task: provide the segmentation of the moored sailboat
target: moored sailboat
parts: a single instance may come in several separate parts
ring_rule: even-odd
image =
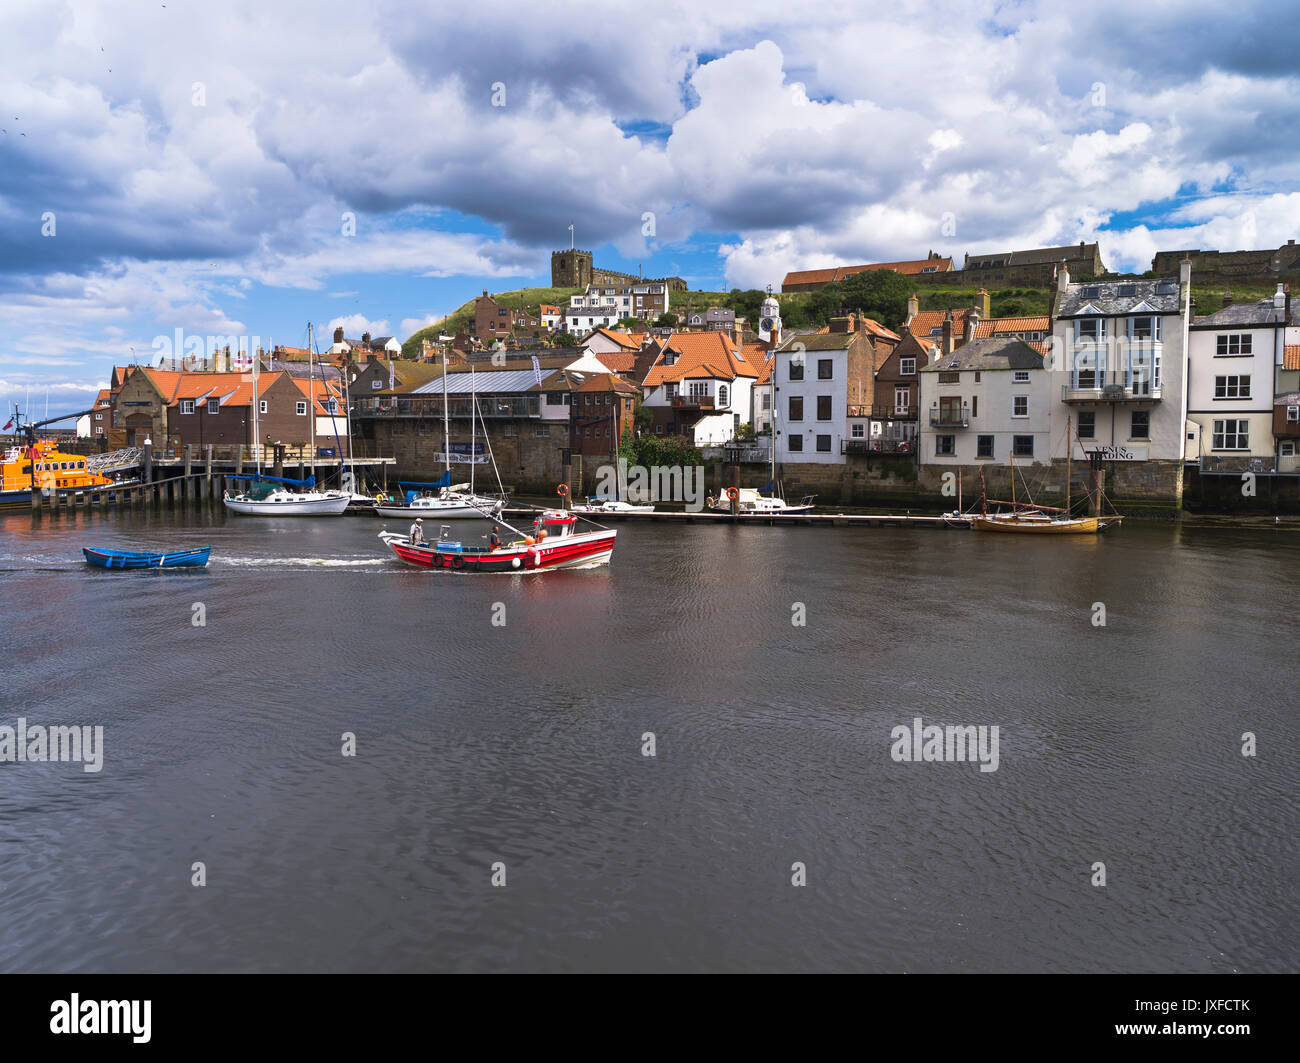
[[[1014,453],[1011,457],[1011,485],[1012,501],[1008,503],[987,499],[982,467],[980,472],[981,486],[981,512],[970,516],[971,527],[977,531],[1068,535],[1097,534],[1122,521],[1122,517],[1117,513],[1106,518],[1094,515],[1079,517],[1072,516],[1071,496],[1072,452],[1071,425],[1067,420],[1066,439],[1067,459],[1066,504],[1064,508],[1043,506],[1031,502],[1019,502],[1016,497]],[[990,500],[996,505],[1010,505],[1010,511],[987,512]]]

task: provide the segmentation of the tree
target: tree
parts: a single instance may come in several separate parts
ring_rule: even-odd
[[[634,331],[641,330],[644,326],[644,322],[640,319],[633,317],[629,317],[618,320],[617,324],[617,328],[628,331]]]
[[[654,327],[665,328],[670,328],[675,327],[678,323],[678,316],[670,312],[665,312],[658,317],[654,322]]]
[[[907,302],[914,289],[914,283],[904,276],[891,270],[868,270],[849,276],[840,286],[842,290],[843,308],[862,313],[890,327],[898,327],[906,317]]]
[[[578,341],[571,333],[565,332],[555,332],[552,337],[554,345],[558,347],[570,348],[578,346]]]

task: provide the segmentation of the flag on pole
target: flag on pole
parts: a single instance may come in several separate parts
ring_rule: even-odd
[[[12,427],[14,422],[12,417],[8,420],[1,430],[7,430]]]

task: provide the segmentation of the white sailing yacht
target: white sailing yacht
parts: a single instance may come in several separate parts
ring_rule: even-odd
[[[471,422],[470,483],[451,484],[447,367],[444,356],[442,379],[443,386],[444,448],[445,473],[436,486],[439,494],[410,497],[415,492],[409,492],[407,502],[392,505],[380,504],[375,507],[375,512],[384,517],[420,517],[452,519],[473,519],[499,514],[505,505],[504,493],[497,497],[476,494],[474,490],[474,457],[475,425],[478,415],[474,370],[471,366]]]
[[[230,511],[246,515],[269,516],[338,516],[344,513],[351,499],[349,494],[341,491],[292,491],[291,486],[315,487],[315,414],[314,374],[312,362],[312,327],[309,323],[308,330],[309,371],[307,394],[307,408],[311,432],[312,475],[306,482],[262,475],[262,445],[259,438],[258,417],[260,406],[257,383],[260,356],[255,354],[253,366],[253,421],[258,470],[257,475],[242,493],[225,493],[223,503]]]

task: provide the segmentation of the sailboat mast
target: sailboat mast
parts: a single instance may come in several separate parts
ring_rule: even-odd
[[[310,453],[311,475],[314,487],[316,446],[315,441],[315,415],[313,357],[313,336],[312,325],[309,321],[308,328],[308,344],[309,364],[308,411],[310,431]]]
[[[254,411],[254,436],[253,443],[256,456],[259,481],[261,476],[262,466],[262,457],[261,453],[259,419],[260,404],[257,380],[260,361],[260,352],[254,356],[253,367]],[[274,351],[273,336],[270,340],[272,353]]]
[[[1011,488],[1011,498],[1013,509],[1013,514],[1018,505],[1016,498],[1014,457],[1014,447],[1015,443],[1013,435],[1011,447],[1009,451]]]
[[[1066,434],[1067,456],[1067,498],[1066,513],[1069,514],[1071,509],[1071,501],[1072,453],[1072,439],[1071,435],[1072,421],[1072,416],[1067,416],[1067,430]]]
[[[448,356],[445,349],[442,356],[442,374],[444,406],[443,412],[444,428],[444,450],[445,468],[447,475],[447,486],[451,484],[450,442],[449,435],[448,388]]]
[[[471,364],[471,444],[469,457],[471,478],[470,483],[470,489],[471,497],[474,493],[475,469],[476,454],[475,449],[475,423],[477,416],[476,381],[474,368]]]

